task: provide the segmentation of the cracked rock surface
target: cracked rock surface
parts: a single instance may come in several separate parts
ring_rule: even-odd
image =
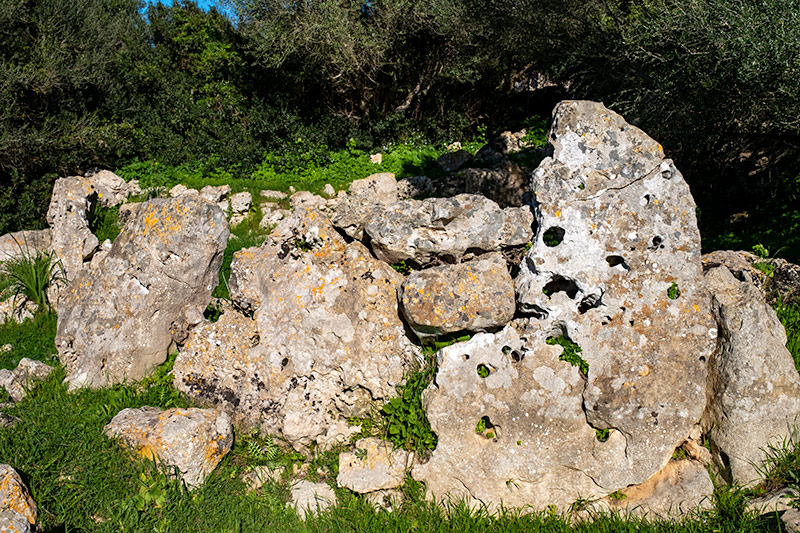
[[[185,331],[187,318],[202,312],[210,301],[229,234],[228,224],[220,208],[194,194],[166,200],[152,200],[134,211],[107,254],[95,268],[82,270],[65,290],[59,302],[56,346],[71,387],[101,387],[121,381],[139,379],[165,360],[170,344]]]
[[[625,487],[640,484],[662,469],[702,415],[706,389],[706,365],[716,343],[716,328],[702,274],[695,206],[686,183],[655,141],[598,103],[567,101],[556,107],[550,138],[553,152],[534,173],[532,184],[537,233],[516,280],[518,311],[524,315],[496,335],[481,334],[439,352],[440,370],[426,394],[427,410],[439,443],[429,462],[414,469],[414,477],[425,481],[437,498],[453,493],[490,505],[567,507],[578,498],[601,497]],[[579,345],[585,372],[558,357],[566,348],[547,344],[548,337]],[[609,430],[606,442],[598,440],[596,430]]]
[[[377,403],[396,396],[396,388],[417,364],[417,352],[406,336],[398,311],[397,289],[404,278],[386,264],[374,259],[361,242],[346,243],[323,214],[315,210],[299,210],[278,225],[261,248],[249,248],[236,253],[231,268],[231,295],[236,305],[253,311],[253,319],[222,316],[220,321],[197,330],[196,336],[179,355],[175,364],[176,387],[199,401],[222,406],[248,427],[258,427],[266,434],[280,435],[298,450],[306,450],[314,441],[322,446],[344,440],[359,429],[346,424],[345,417],[368,415]],[[243,333],[238,344],[212,341],[234,336],[236,327]]]

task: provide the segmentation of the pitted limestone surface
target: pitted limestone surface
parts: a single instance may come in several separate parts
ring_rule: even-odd
[[[515,280],[519,312],[526,316],[493,338],[481,336],[443,351],[444,365],[428,393],[428,412],[440,441],[429,464],[415,470],[415,476],[431,483],[437,496],[453,491],[491,505],[567,506],[579,497],[599,497],[631,485],[641,484],[662,468],[702,414],[705,401],[706,365],[716,343],[716,327],[701,272],[699,234],[696,224],[694,203],[685,182],[656,142],[598,103],[569,101],[557,106],[550,135],[553,156],[545,159],[532,177],[537,234]],[[547,338],[562,339],[563,344],[582,348],[576,355],[589,365],[586,375],[557,356],[565,347],[546,345]],[[497,430],[472,437],[478,420],[485,416]],[[482,342],[493,355],[476,361],[471,349]],[[468,471],[479,456],[486,465],[477,477]],[[607,442],[597,440],[595,430],[611,429]],[[478,363],[490,369],[486,379],[476,372]],[[536,452],[528,451],[525,442],[536,442]],[[453,353],[464,349],[460,363]],[[448,372],[449,365],[457,365],[459,372]]]
[[[295,449],[304,450],[314,442],[324,445],[345,439],[359,429],[348,426],[344,417],[365,415],[379,402],[394,396],[405,376],[417,363],[416,350],[407,338],[399,316],[397,290],[403,277],[384,263],[375,260],[360,242],[346,243],[323,214],[314,210],[300,210],[279,224],[262,247],[238,251],[231,266],[231,295],[236,305],[253,311],[256,333],[249,347],[233,350],[198,350],[203,341],[189,341],[192,351],[182,351],[176,362],[176,385],[201,400],[228,408],[234,406],[237,417],[251,427],[260,427],[264,433],[282,435]],[[226,325],[226,313],[217,323],[198,331],[207,336]]]

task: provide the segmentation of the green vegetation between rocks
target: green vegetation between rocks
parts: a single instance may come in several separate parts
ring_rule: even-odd
[[[545,341],[549,345],[560,345],[563,349],[562,353],[559,357],[560,360],[565,361],[578,368],[581,373],[585,376],[588,374],[589,364],[579,355],[582,351],[582,348],[576,343],[575,343],[565,335],[561,335],[557,337],[550,337]]]

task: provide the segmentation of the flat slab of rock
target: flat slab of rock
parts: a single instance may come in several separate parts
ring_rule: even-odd
[[[380,490],[397,488],[405,481],[406,475],[414,460],[414,453],[403,450],[395,449],[391,443],[375,438],[366,438],[356,441],[354,451],[342,452],[339,456],[339,472],[337,478],[337,486],[347,488],[358,493],[368,493]]]
[[[567,101],[557,106],[550,136],[553,152],[534,173],[533,189],[538,230],[533,245],[524,258],[516,282],[518,312],[528,317],[516,320],[496,335],[482,334],[439,351],[439,371],[425,395],[429,420],[439,440],[428,464],[415,466],[413,473],[435,496],[458,495],[477,505],[545,508],[551,504],[565,510],[578,498],[600,498],[631,485],[640,485],[662,469],[702,415],[706,399],[706,366],[716,343],[716,325],[702,277],[699,237],[689,188],[656,142],[598,103]]]
[[[27,523],[30,527],[36,523],[38,512],[37,507],[17,471],[9,465],[0,465],[0,514],[0,525],[21,527]],[[17,531],[12,528],[7,531]],[[20,529],[21,532],[27,529]]]
[[[191,490],[202,484],[207,476],[230,450],[233,443],[233,427],[227,414],[210,409],[183,409],[175,408],[166,410],[150,407],[144,407],[139,409],[125,409],[118,413],[104,429],[105,435],[119,440],[134,452],[148,459],[178,468],[181,478]]]
[[[365,233],[369,236],[373,251],[378,258],[391,264],[407,260],[422,266],[444,262],[452,263],[458,261],[470,250],[481,252],[497,251],[507,247],[523,245],[531,241],[533,216],[529,208],[513,208],[501,209],[495,202],[478,195],[462,194],[451,198],[431,198],[423,200],[405,200],[392,204],[371,218],[364,228]]]
[[[300,210],[279,224],[260,248],[247,248],[236,253],[231,267],[230,292],[237,307],[253,311],[255,320],[223,314],[218,322],[196,330],[178,355],[174,368],[176,387],[197,401],[227,409],[243,426],[260,428],[264,434],[280,435],[298,450],[305,450],[314,442],[325,445],[346,439],[358,429],[347,425],[346,417],[367,415],[380,402],[394,396],[405,375],[416,365],[416,350],[406,336],[398,311],[397,290],[404,277],[373,257],[360,242],[346,243],[324,215],[314,210]]]
[[[501,328],[513,318],[516,307],[513,282],[507,268],[505,258],[497,252],[481,256],[468,262],[455,265],[445,265],[412,272],[403,284],[401,301],[403,313],[407,322],[420,337],[426,337],[463,331],[480,331]]]
[[[133,212],[105,258],[93,269],[83,271],[66,289],[59,302],[56,345],[71,388],[83,386],[98,387],[125,380],[137,380],[166,359],[168,347],[186,328],[184,323],[195,308],[204,309],[210,300],[229,235],[228,224],[222,210],[196,196],[181,196],[176,198],[152,200]]]
[[[776,445],[796,436],[794,429],[800,410],[800,380],[791,355],[786,348],[786,334],[773,309],[766,303],[763,291],[747,281],[739,281],[726,266],[713,267],[705,273],[705,281],[713,297],[714,312],[719,326],[720,342],[709,363],[709,404],[704,419],[704,426],[710,434],[714,459],[726,477],[742,485],[751,486],[759,480],[758,469],[765,457],[765,451],[770,444]]]
[[[36,381],[41,381],[47,379],[54,369],[45,363],[27,358],[22,358],[13,372],[6,369],[0,370],[0,386],[4,387],[11,397],[14,402],[20,402],[27,394],[27,389],[33,386]]]
[[[363,179],[355,180],[350,184],[350,195],[342,197],[335,202],[331,220],[334,225],[344,231],[349,236],[363,241],[364,225],[375,216],[380,216],[382,208],[398,201],[398,186],[394,173],[377,173]]]
[[[305,520],[307,516],[317,514],[328,508],[337,504],[337,499],[334,491],[326,483],[314,483],[306,480],[302,480],[294,484],[291,489],[291,501],[287,503],[287,507],[294,508],[302,520]]]

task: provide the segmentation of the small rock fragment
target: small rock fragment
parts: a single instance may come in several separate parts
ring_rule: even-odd
[[[31,387],[34,381],[41,381],[47,379],[54,369],[48,365],[41,362],[27,358],[22,358],[14,371],[0,370],[0,386],[4,387],[15,402],[20,402],[27,395],[27,389]]]
[[[346,488],[358,493],[369,493],[379,490],[396,488],[404,482],[406,474],[414,459],[414,454],[405,450],[395,449],[392,444],[377,438],[366,438],[356,441],[354,450],[342,452],[339,457],[339,473],[337,477],[338,486]]]
[[[295,484],[291,490],[291,495],[292,501],[287,503],[287,507],[293,507],[303,521],[309,515],[317,514],[331,506],[335,506],[337,502],[336,496],[333,490],[325,483],[313,483],[306,480],[302,480]]]

